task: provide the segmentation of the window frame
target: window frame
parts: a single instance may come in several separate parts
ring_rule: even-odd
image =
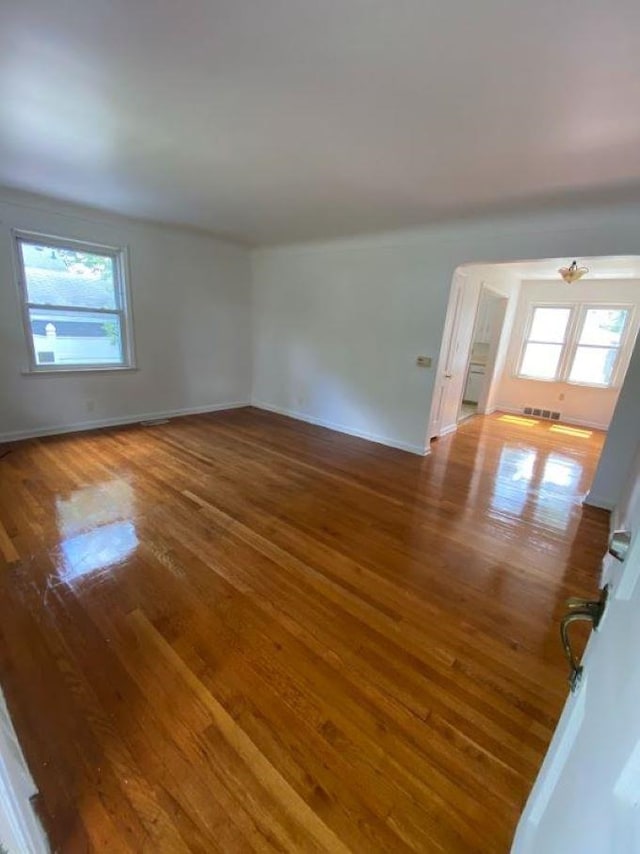
[[[570,303],[566,302],[537,301],[529,303],[526,323],[520,344],[514,377],[518,379],[549,383],[562,383],[579,387],[602,389],[615,389],[620,386],[624,372],[621,367],[629,359],[628,344],[631,332],[635,327],[635,304],[620,302],[612,303],[587,301]],[[556,372],[553,378],[533,377],[521,373],[526,348],[528,343],[556,343],[531,341],[529,337],[533,323],[535,310],[539,308],[569,309],[570,313],[566,328]],[[625,310],[627,314],[626,320],[621,336],[618,348],[602,345],[580,345],[580,338],[585,324],[588,311],[593,309],[610,310]],[[579,346],[591,346],[597,349],[617,349],[616,359],[612,369],[610,382],[605,384],[576,381],[569,378]]]
[[[585,302],[577,304],[575,333],[569,340],[567,347],[567,354],[565,380],[568,384],[585,387],[606,389],[617,388],[621,382],[620,367],[622,356],[626,351],[629,331],[633,324],[633,305],[622,303],[590,303]],[[593,309],[610,311],[623,310],[627,312],[625,323],[620,336],[620,342],[617,347],[602,345],[580,344],[580,338],[584,329],[588,311]],[[569,379],[579,347],[590,347],[596,349],[617,350],[616,357],[611,372],[611,379],[609,383],[589,383]]]
[[[15,271],[27,352],[27,367],[22,373],[36,375],[100,372],[119,372],[136,370],[129,274],[128,247],[108,245],[84,240],[19,229],[12,229]],[[22,242],[39,244],[54,248],[93,253],[109,257],[113,260],[115,300],[116,306],[111,309],[55,304],[42,304],[29,302],[26,275],[21,248]],[[121,334],[122,362],[117,364],[101,364],[97,363],[82,365],[38,364],[34,344],[29,309],[59,310],[93,314],[118,315]]]

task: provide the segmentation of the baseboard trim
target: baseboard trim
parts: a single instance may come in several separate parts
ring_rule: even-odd
[[[553,424],[557,423],[562,424],[590,429],[595,429],[607,432],[609,425],[601,423],[563,417],[558,421],[554,421],[550,419],[544,419],[538,416],[531,416],[525,415],[522,409],[505,406],[497,404],[492,412],[501,412],[507,414],[511,414],[518,415],[525,418],[529,417],[538,419],[544,423],[549,423]]]
[[[442,438],[451,434],[457,431],[459,425],[457,423],[449,425],[448,427],[442,429],[436,438]]]
[[[583,504],[595,507],[613,512],[616,506],[616,502],[602,496],[593,493],[589,491],[583,500]]]
[[[251,406],[259,409],[293,418],[304,422],[319,426],[369,441],[421,456],[426,456],[430,453],[430,449],[408,443],[401,442],[382,436],[364,431],[360,431],[347,426],[309,415],[298,411],[276,406],[257,400],[252,400]]]
[[[45,427],[28,430],[7,432],[0,434],[0,443],[10,442],[33,438],[87,431],[102,428],[135,424],[145,421],[178,417],[197,414],[202,414],[251,406],[249,400],[184,408],[164,411],[148,412],[114,418],[108,418],[62,425]]]

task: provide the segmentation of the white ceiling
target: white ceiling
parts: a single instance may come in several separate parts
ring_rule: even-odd
[[[0,183],[147,218],[188,224],[254,242],[277,242],[399,227],[453,216],[579,199],[629,197],[640,185],[640,2],[634,0],[258,0],[3,0],[0,31]]]

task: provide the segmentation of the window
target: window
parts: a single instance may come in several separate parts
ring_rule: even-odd
[[[127,368],[132,366],[130,339],[130,322],[124,276],[124,250],[18,233],[16,237],[25,327],[29,347],[31,371],[46,372],[72,370]]]
[[[585,313],[569,375],[570,382],[604,385],[610,385],[617,362],[629,311],[621,308],[588,308]]]
[[[539,379],[553,379],[557,377],[561,357],[566,338],[568,325],[572,309],[568,307],[543,307],[539,306],[534,308],[528,336],[525,345],[519,375]]]
[[[562,381],[576,384],[608,387],[614,384],[622,350],[629,333],[631,309],[625,306],[576,304],[572,306],[562,305],[533,305],[531,310],[527,333],[524,342],[518,372],[519,377],[541,380]]]

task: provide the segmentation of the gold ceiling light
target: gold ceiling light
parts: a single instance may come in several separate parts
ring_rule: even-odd
[[[558,271],[564,281],[571,284],[576,282],[589,272],[588,267],[579,267],[575,259],[570,266],[560,268]]]

